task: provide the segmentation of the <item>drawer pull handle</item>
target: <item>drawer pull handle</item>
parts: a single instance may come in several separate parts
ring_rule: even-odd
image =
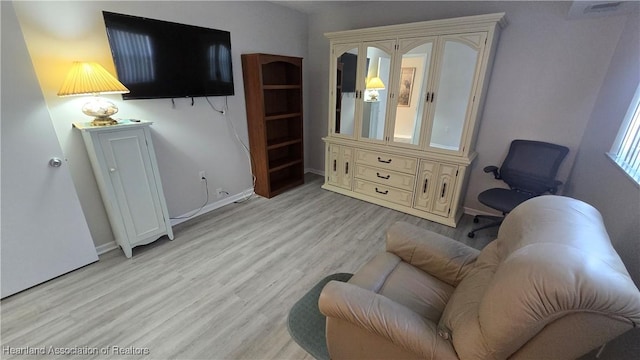
[[[333,170],[334,172],[337,171],[337,161],[335,158],[333,161]]]
[[[428,179],[425,179],[423,189],[423,193],[427,194],[426,193],[426,192],[428,184]]]
[[[390,175],[388,175],[384,176],[380,175],[381,174],[377,172],[376,174],[378,178],[384,179],[387,180],[390,178]]]
[[[391,163],[392,159],[387,160],[383,160],[379,157],[377,158],[379,162],[388,164]]]
[[[446,183],[444,183],[442,188],[441,197],[442,198],[444,198],[446,190]]]
[[[380,191],[376,186],[375,190],[377,193],[385,195],[388,194],[389,191],[388,190],[382,191]]]
[[[345,174],[347,174],[348,176],[349,172],[349,164],[347,161],[345,164]]]

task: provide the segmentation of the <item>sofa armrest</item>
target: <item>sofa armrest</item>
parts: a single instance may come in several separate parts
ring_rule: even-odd
[[[325,316],[345,321],[383,338],[404,349],[425,358],[454,359],[458,358],[450,342],[445,340],[437,335],[436,324],[423,319],[420,315],[388,298],[352,284],[335,281],[330,281],[323,289],[319,298],[319,309]]]
[[[480,251],[455,240],[404,222],[397,222],[387,229],[386,250],[398,256],[404,261],[455,287],[466,275],[473,265]]]

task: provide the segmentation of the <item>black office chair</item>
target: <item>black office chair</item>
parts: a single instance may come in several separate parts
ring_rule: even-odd
[[[468,233],[468,237],[473,238],[476,231],[500,225],[505,216],[521,203],[529,199],[546,193],[555,194],[562,183],[555,179],[559,166],[569,151],[568,147],[544,142],[527,140],[513,140],[507,156],[499,170],[497,166],[488,166],[483,169],[485,173],[493,173],[495,179],[500,179],[509,185],[510,189],[500,188],[494,188],[483,191],[478,196],[478,200],[485,205],[502,212],[502,217],[479,215],[474,217],[474,223],[478,223],[480,218],[488,218],[495,221],[484,226],[474,229]]]

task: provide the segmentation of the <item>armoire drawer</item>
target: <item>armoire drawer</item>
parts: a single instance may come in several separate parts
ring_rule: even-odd
[[[359,193],[405,206],[411,206],[412,192],[398,189],[392,187],[356,179],[354,182],[354,191]]]
[[[395,155],[382,152],[358,149],[356,152],[356,163],[362,164],[394,171],[397,171],[414,175],[416,171],[417,158]]]
[[[360,179],[402,189],[409,191],[413,190],[414,186],[415,176],[406,174],[370,166],[357,164],[356,167],[356,177]]]

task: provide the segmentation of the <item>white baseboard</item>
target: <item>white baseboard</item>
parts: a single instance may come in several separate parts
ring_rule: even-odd
[[[96,249],[97,254],[100,255],[101,255],[110,251],[113,250],[117,249],[118,247],[117,243],[115,241],[111,241],[111,242],[97,246]]]
[[[170,220],[171,226],[174,226],[183,222],[194,218],[201,215],[237,201],[243,200],[249,196],[254,194],[254,188],[249,188],[242,192],[225,198],[215,202],[209,204],[204,207],[198,212],[191,217],[187,217],[192,211],[186,214],[180,215],[175,218]],[[115,241],[111,241],[111,242],[97,246],[96,249],[97,254],[100,255],[113,250],[119,248],[119,247]]]
[[[229,196],[215,202],[209,204],[204,207],[198,212],[192,216],[188,216],[193,212],[193,210],[188,213],[181,215],[177,216],[173,219],[171,219],[171,227],[204,214],[232,203],[238,201],[242,200],[254,194],[254,188],[249,188],[240,193]]]
[[[309,168],[305,168],[304,171],[304,173],[311,173],[325,177],[325,172],[320,170]]]

